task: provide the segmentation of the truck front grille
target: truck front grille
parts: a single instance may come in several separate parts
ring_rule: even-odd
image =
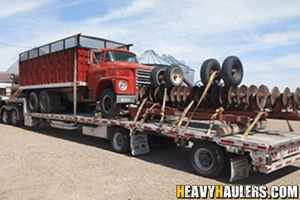
[[[151,85],[151,79],[150,81],[151,71],[139,69],[136,72],[137,82],[136,80],[136,85],[138,86],[147,85]]]

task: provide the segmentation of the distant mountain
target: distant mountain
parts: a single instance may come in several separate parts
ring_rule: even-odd
[[[13,63],[7,70],[7,72],[15,74],[19,74],[19,62],[17,61]]]

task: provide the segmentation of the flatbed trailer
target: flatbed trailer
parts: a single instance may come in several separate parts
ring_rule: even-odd
[[[189,147],[192,142],[194,147],[190,148],[191,154],[190,159],[194,169],[199,175],[210,177],[215,177],[225,170],[230,166],[230,181],[235,181],[241,179],[247,178],[250,170],[263,173],[268,174],[300,160],[300,134],[293,132],[267,131],[265,130],[252,132],[244,139],[241,134],[219,137],[214,129],[208,134],[208,121],[193,120],[186,129],[183,125],[180,129],[169,123],[161,123],[156,120],[148,120],[142,123],[127,118],[111,119],[106,119],[97,114],[58,114],[36,113],[28,113],[25,98],[10,98],[5,105],[6,110],[12,110],[16,108],[23,109],[19,114],[22,114],[25,126],[50,126],[54,128],[73,130],[74,129],[82,129],[83,134],[111,140],[112,147],[116,152],[123,153],[131,150],[131,154],[136,156],[150,152],[147,135],[152,133],[160,136],[172,138],[185,147]]]

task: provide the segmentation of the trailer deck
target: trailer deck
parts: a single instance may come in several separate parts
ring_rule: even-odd
[[[71,124],[78,124],[86,126],[119,126],[131,130],[137,130],[139,134],[154,132],[168,137],[188,139],[194,142],[203,141],[213,142],[227,149],[226,151],[240,155],[245,155],[249,154],[252,160],[252,170],[264,173],[270,173],[285,166],[289,165],[296,161],[300,160],[300,134],[298,133],[274,131],[260,131],[252,132],[247,136],[246,141],[242,139],[241,134],[221,137],[216,135],[215,130],[213,130],[209,136],[207,133],[207,129],[205,128],[192,127],[176,129],[170,124],[156,122],[154,121],[148,121],[142,124],[132,121],[124,119],[105,119],[98,117],[94,117],[79,115],[47,114],[35,113],[27,113],[25,116],[25,121],[26,123],[26,118],[51,120],[56,121],[62,121]],[[198,121],[204,126],[208,126],[207,122]]]

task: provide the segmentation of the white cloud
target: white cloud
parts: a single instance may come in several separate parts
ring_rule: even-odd
[[[154,0],[133,0],[131,4],[123,8],[122,8],[115,10],[110,11],[107,15],[105,15],[102,17],[93,18],[86,21],[88,23],[95,23],[104,22],[108,21],[113,20],[124,18],[137,15],[143,13],[148,9],[149,9],[155,5],[154,3],[157,2]]]
[[[17,14],[35,9],[45,4],[50,2],[52,0],[28,0],[24,1],[14,0],[2,0],[0,1],[1,9],[0,16],[0,20],[3,18],[8,17],[12,15]]]

